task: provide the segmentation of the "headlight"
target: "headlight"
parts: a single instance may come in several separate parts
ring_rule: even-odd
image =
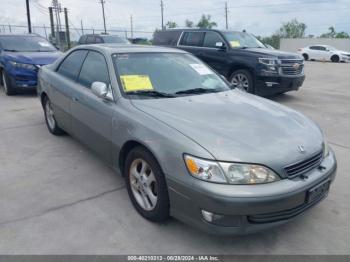
[[[278,64],[278,60],[274,58],[259,58],[259,62],[265,65],[269,66],[273,66]]]
[[[18,62],[13,61],[9,61],[12,66],[20,69],[35,70],[37,69],[37,67],[31,64],[18,63]]]
[[[233,163],[228,163],[211,161],[200,159],[187,155],[185,155],[185,161],[187,168],[191,175],[199,179],[211,182],[234,184],[239,185],[258,184],[269,183],[274,182],[280,180],[279,176],[272,171],[268,168],[260,165],[249,164]]]
[[[266,68],[263,70],[271,73],[277,73],[278,71],[277,67],[278,63],[278,60],[273,58],[259,58],[259,63],[263,64]]]

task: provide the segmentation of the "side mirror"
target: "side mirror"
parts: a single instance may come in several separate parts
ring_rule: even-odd
[[[105,99],[107,96],[108,92],[108,88],[106,83],[100,82],[93,82],[91,86],[91,90],[93,94],[100,98]]]
[[[225,50],[226,48],[224,43],[222,42],[216,42],[215,46],[221,50]]]

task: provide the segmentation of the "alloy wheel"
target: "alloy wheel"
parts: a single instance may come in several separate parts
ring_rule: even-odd
[[[51,104],[49,100],[48,99],[45,105],[45,113],[47,121],[48,124],[51,130],[55,129],[56,122],[55,121],[54,114]]]
[[[158,201],[158,191],[157,182],[153,171],[148,163],[142,159],[135,159],[130,166],[129,175],[131,190],[135,199],[140,207],[146,211],[150,211],[154,209]]]
[[[248,92],[249,88],[249,81],[248,77],[244,74],[238,73],[233,76],[231,82],[234,87],[241,90],[245,92]]]

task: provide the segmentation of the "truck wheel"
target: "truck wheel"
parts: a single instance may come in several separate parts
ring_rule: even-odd
[[[305,61],[308,61],[309,59],[309,58],[308,54],[304,54],[301,56],[303,56]]]
[[[233,86],[234,87],[248,93],[254,93],[253,80],[252,75],[249,71],[245,70],[237,70],[233,72],[231,76],[230,81]]]
[[[157,222],[162,222],[167,220],[169,216],[169,197],[165,177],[158,163],[151,153],[146,149],[140,146],[131,150],[126,159],[124,171],[124,176],[129,197],[133,205],[139,214],[150,221]]]
[[[338,55],[334,55],[331,57],[331,61],[335,63],[337,63],[341,60],[340,59]]]
[[[11,81],[10,81],[9,77],[5,71],[3,71],[5,70],[1,71],[1,75],[2,81],[1,81],[4,88],[5,94],[9,96],[15,95],[16,93],[16,92],[15,88],[11,85]]]

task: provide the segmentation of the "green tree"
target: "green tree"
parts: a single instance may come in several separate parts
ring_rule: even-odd
[[[281,38],[302,38],[305,36],[305,32],[307,27],[305,23],[299,22],[295,19],[283,24],[277,33]]]
[[[212,16],[203,14],[197,25],[197,27],[206,29],[210,29],[217,26],[217,23],[212,21],[211,22],[211,17]]]
[[[186,27],[191,28],[192,28],[194,24],[193,21],[191,21],[187,19],[186,18],[185,25]]]
[[[166,24],[166,28],[171,28],[169,29],[173,28],[176,28],[178,25],[177,26],[176,22],[172,21],[168,21]]]
[[[343,31],[341,32],[336,32],[335,28],[332,26],[328,28],[329,32],[325,33],[320,35],[321,38],[350,38],[349,34]]]

